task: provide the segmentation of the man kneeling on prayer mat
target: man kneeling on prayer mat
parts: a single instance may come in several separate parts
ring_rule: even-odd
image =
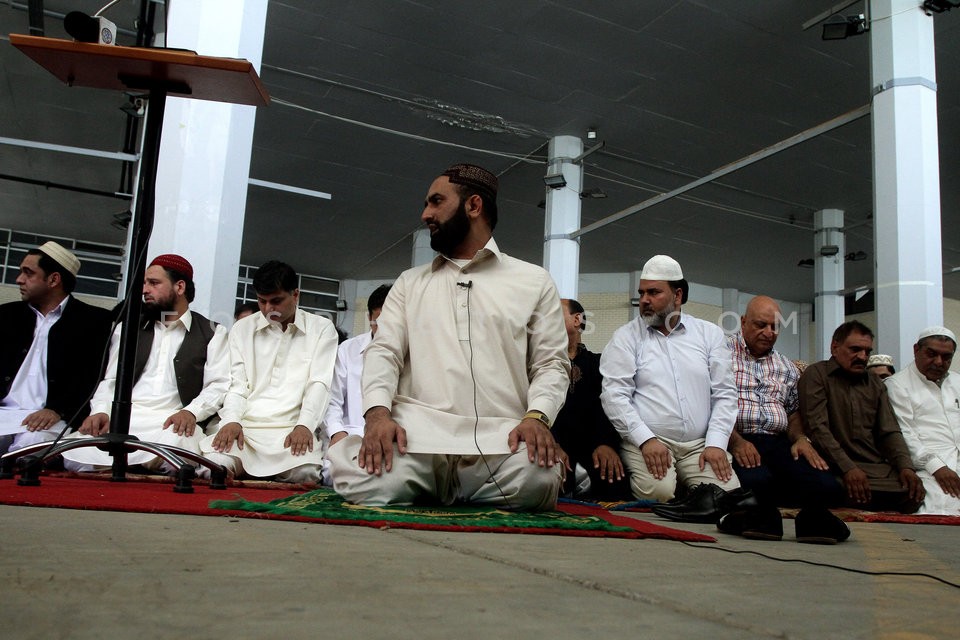
[[[192,266],[182,255],[166,254],[155,257],[145,272],[143,288],[144,307],[139,327],[132,394],[129,433],[142,441],[178,447],[199,454],[199,444],[204,435],[201,425],[219,410],[229,383],[229,366],[226,329],[188,308],[195,295]],[[115,392],[121,330],[119,325],[114,332],[106,375],[99,385],[91,401],[91,414],[82,424],[76,437],[101,436],[109,431],[112,404]],[[113,462],[110,454],[91,446],[64,451],[65,468],[74,471],[89,471],[110,466]],[[137,450],[127,453],[127,463],[170,473],[176,471],[149,452]]]
[[[229,333],[231,381],[220,415],[220,430],[201,442],[201,450],[209,459],[225,466],[235,478],[244,475],[294,483],[318,483],[323,454],[314,433],[327,407],[338,345],[338,334],[332,322],[299,309],[298,275],[288,264],[272,260],[261,266],[252,278],[260,312],[238,320]]]

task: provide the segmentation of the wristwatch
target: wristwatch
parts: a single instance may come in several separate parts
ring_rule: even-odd
[[[525,413],[524,419],[532,419],[536,420],[540,422],[549,429],[551,427],[551,423],[549,419],[546,414],[540,411],[536,410],[532,410]]]

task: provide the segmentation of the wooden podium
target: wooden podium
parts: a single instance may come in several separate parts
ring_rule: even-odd
[[[138,287],[143,281],[146,265],[146,252],[154,221],[156,178],[165,103],[167,95],[256,106],[268,105],[269,97],[251,63],[247,60],[204,56],[188,51],[93,44],[15,34],[9,34],[12,44],[67,85],[122,91],[145,91],[149,94],[139,175],[138,195],[132,219],[131,245],[128,249],[127,290],[124,302],[116,388],[109,433],[103,436],[33,445],[4,456],[0,476],[13,477],[14,463],[21,470],[20,485],[38,485],[43,461],[71,449],[93,445],[113,455],[112,481],[126,480],[127,452],[143,449],[158,456],[177,469],[174,491],[191,493],[195,469],[185,458],[210,469],[212,488],[225,488],[226,469],[186,449],[141,441],[129,433],[134,364],[142,303]]]

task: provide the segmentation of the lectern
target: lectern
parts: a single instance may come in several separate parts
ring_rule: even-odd
[[[211,469],[211,488],[225,488],[226,470],[221,466],[182,448],[141,441],[129,433],[134,364],[142,302],[137,286],[143,281],[146,265],[146,252],[153,226],[155,203],[155,186],[165,103],[167,95],[256,106],[268,105],[269,98],[252,64],[247,60],[204,56],[181,50],[129,47],[83,43],[50,38],[11,34],[10,43],[68,85],[123,91],[147,91],[149,96],[139,174],[139,193],[131,222],[132,228],[126,276],[129,286],[123,312],[116,388],[109,433],[99,437],[60,441],[54,448],[45,442],[4,455],[0,474],[11,478],[16,467],[21,470],[20,485],[38,485],[43,461],[73,448],[95,446],[113,455],[112,481],[126,480],[127,452],[134,450],[147,450],[177,468],[174,491],[191,493],[195,467],[185,462],[184,458]]]

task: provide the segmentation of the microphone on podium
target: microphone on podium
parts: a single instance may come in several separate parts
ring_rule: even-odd
[[[79,11],[72,11],[64,17],[64,28],[74,39],[80,42],[94,43],[111,45],[115,44],[117,28],[115,24],[102,16],[91,16]]]

